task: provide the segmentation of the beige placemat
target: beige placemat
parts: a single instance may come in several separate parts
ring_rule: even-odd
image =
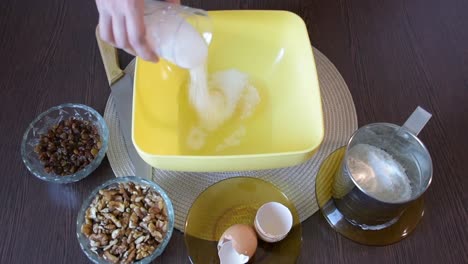
[[[321,163],[333,150],[345,144],[353,131],[357,129],[357,118],[353,101],[346,84],[340,74],[331,62],[320,52],[314,48],[314,52],[322,97],[325,126],[325,135],[324,140],[317,154],[308,161],[300,165],[281,169],[255,171],[208,173],[193,173],[168,171],[153,169],[153,180],[164,189],[172,200],[175,212],[175,227],[183,232],[187,213],[191,205],[198,195],[207,187],[219,181],[230,177],[241,176],[249,176],[262,178],[274,184],[282,190],[295,205],[299,213],[302,222],[318,210],[318,206],[315,197],[315,177]],[[104,115],[110,131],[110,137],[107,155],[111,166],[117,177],[134,175],[134,168],[126,150],[123,136],[120,132],[117,114],[112,95],[108,100]],[[127,74],[134,74],[134,60],[124,69]]]

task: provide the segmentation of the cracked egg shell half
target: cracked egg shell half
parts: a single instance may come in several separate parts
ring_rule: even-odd
[[[247,263],[252,256],[254,255],[257,248],[257,236],[255,231],[252,226],[241,224],[237,224],[228,228],[222,235],[218,243],[217,249],[221,264],[240,264]]]
[[[270,202],[261,206],[257,212],[254,222],[254,226],[259,236],[262,240],[266,242],[273,243],[278,242],[285,238],[291,229],[293,224],[293,217],[291,212],[288,207],[280,203],[276,202]]]

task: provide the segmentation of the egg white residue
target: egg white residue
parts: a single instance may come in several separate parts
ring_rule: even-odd
[[[195,150],[197,150],[201,149],[204,145],[206,140],[205,140],[207,135],[205,131],[202,129],[198,127],[193,127],[190,131],[190,132],[187,139],[187,145],[191,148]]]
[[[246,129],[244,126],[240,126],[237,130],[232,133],[231,135],[224,139],[224,142],[220,144],[216,147],[216,151],[219,152],[229,147],[236,146],[240,145],[242,137],[244,137],[246,134]]]
[[[260,96],[258,91],[253,85],[249,84],[248,84],[246,88],[242,97],[242,102],[243,100],[241,119],[246,119],[253,115],[254,111],[256,107],[260,102]]]

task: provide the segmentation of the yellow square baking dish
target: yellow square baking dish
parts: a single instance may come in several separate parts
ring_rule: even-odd
[[[134,85],[132,135],[133,142],[139,154],[146,162],[154,167],[167,170],[204,172],[254,170],[293,166],[301,163],[312,157],[319,147],[323,139],[324,129],[320,92],[312,48],[304,21],[297,15],[284,11],[210,11],[210,15],[213,27],[213,39],[209,47],[208,72],[211,73],[232,68],[247,73],[260,95],[260,101],[250,121],[233,120],[211,134],[203,134],[203,148],[195,150],[189,147],[188,138],[192,138],[198,117],[188,103],[187,88],[189,80],[189,72],[163,60],[156,64],[137,58]]]

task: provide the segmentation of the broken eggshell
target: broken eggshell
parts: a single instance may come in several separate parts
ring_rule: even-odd
[[[228,228],[222,235],[218,243],[218,255],[220,259],[221,264],[240,264],[247,263],[254,254],[256,250],[257,246],[257,238],[256,234],[254,230],[251,226],[247,225],[240,224],[236,224]]]
[[[260,238],[266,242],[274,243],[284,239],[292,228],[293,220],[292,213],[287,207],[280,203],[276,202],[270,202],[261,206],[257,212],[254,222],[255,228]]]

